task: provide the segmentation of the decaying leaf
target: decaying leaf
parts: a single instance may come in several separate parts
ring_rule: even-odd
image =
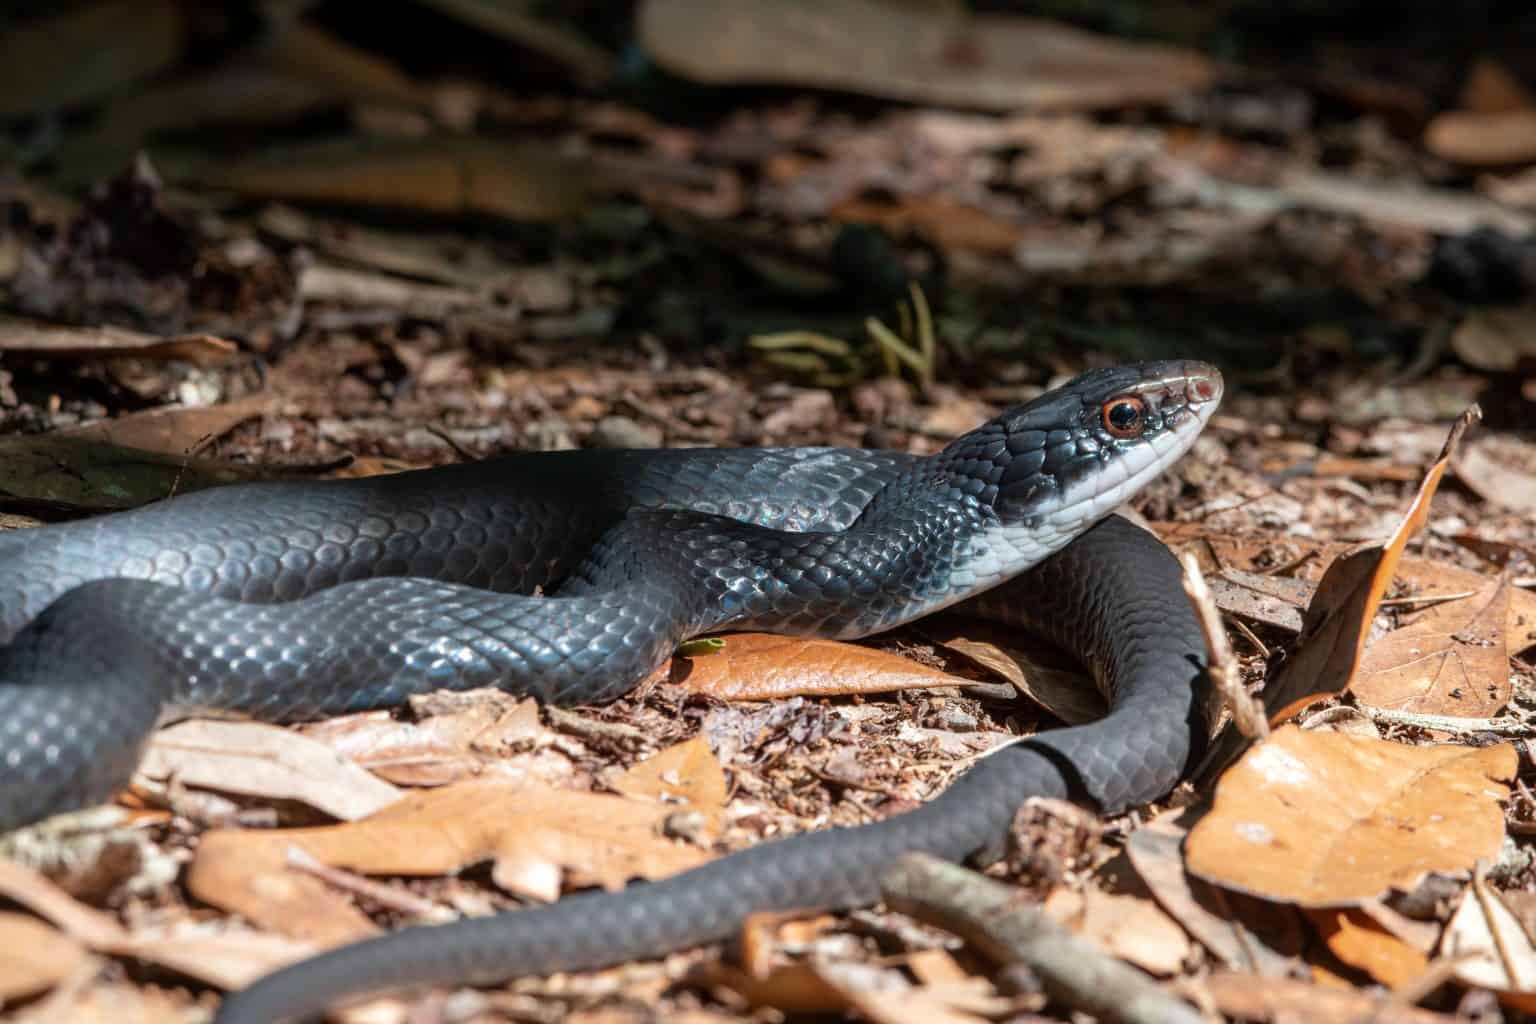
[[[301,731],[394,785],[440,786],[474,777],[493,775],[512,781],[532,779],[554,784],[571,777],[573,769],[570,759],[546,749],[552,735],[540,722],[537,702],[530,698],[519,699],[499,691],[482,691],[453,695],[463,701],[410,721],[386,710],[342,716],[303,726]]]
[[[1458,477],[1482,498],[1496,507],[1522,513],[1536,512],[1536,475],[1522,468],[1517,460],[1506,461],[1495,458],[1495,443],[1485,442],[1466,446],[1456,457],[1455,466]],[[1519,445],[1521,455],[1525,456],[1529,465],[1530,446]],[[1536,338],[1536,328],[1531,335]]]
[[[684,805],[703,815],[717,828],[726,805],[728,794],[724,771],[704,737],[700,735],[671,747],[636,765],[610,784],[615,791],[631,798],[675,806]]]
[[[1243,756],[1217,783],[1214,808],[1191,831],[1185,846],[1189,870],[1208,881],[1239,891],[1313,907],[1346,906],[1384,894],[1390,887],[1411,888],[1428,872],[1467,872],[1479,857],[1495,857],[1504,836],[1503,800],[1518,763],[1514,747],[1411,746],[1285,726]]]
[[[823,696],[881,692],[917,687],[958,686],[971,682],[900,656],[866,647],[834,641],[743,632],[726,637],[724,647],[705,657],[676,659],[658,669],[647,682],[672,681],[723,700],[763,700],[797,696]]]
[[[272,398],[259,394],[211,407],[163,407],[135,412],[61,432],[60,436],[88,439],[133,449],[175,456],[191,453],[203,442],[222,436],[240,424],[261,415],[271,407]]]
[[[345,821],[369,816],[402,798],[402,792],[318,742],[293,731],[254,722],[196,720],[179,723],[155,734],[138,771],[155,779],[173,778],[184,784],[252,796],[299,801]]]
[[[1367,648],[1350,690],[1364,704],[1418,713],[1464,717],[1491,717],[1507,704],[1511,691],[1509,665],[1510,651],[1506,636],[1511,588],[1507,580],[1493,580],[1469,597],[1432,606],[1413,622],[1377,640]]]

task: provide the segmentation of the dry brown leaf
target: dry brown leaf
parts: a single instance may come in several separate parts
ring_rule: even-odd
[[[1044,911],[1057,921],[1090,938],[1118,958],[1130,962],[1155,975],[1166,977],[1178,973],[1192,950],[1189,938],[1179,924],[1150,899],[1092,889],[1077,891],[1059,887],[1051,892],[1043,904]]]
[[[445,712],[427,715],[416,721],[406,721],[385,710],[337,717],[302,727],[303,734],[322,743],[394,785],[440,786],[467,779],[493,775],[513,781],[533,779],[551,784],[570,778],[575,770],[569,759],[545,748],[551,735],[540,721],[537,701],[530,698],[519,700],[497,691],[485,698]]]
[[[1536,304],[1505,308],[1470,309],[1453,332],[1451,338],[1453,349],[1462,360],[1475,368],[1495,372],[1513,372],[1524,359],[1536,358]]]
[[[1022,693],[1067,724],[1081,724],[1102,718],[1106,709],[1104,698],[1090,679],[1079,671],[1054,668],[1041,663],[1017,647],[1018,633],[977,620],[961,624],[939,623],[924,626],[924,633],[936,642],[1002,677]]]
[[[706,817],[713,829],[718,830],[728,797],[728,789],[724,771],[705,738],[701,735],[662,751],[637,764],[609,784],[614,791],[629,797],[675,807],[681,803]]]
[[[1358,700],[1369,705],[1416,713],[1473,718],[1492,717],[1506,705],[1511,695],[1509,649],[1505,628],[1509,619],[1511,586],[1507,580],[1491,581],[1470,597],[1431,606],[1413,622],[1377,640],[1367,648],[1350,690]]]
[[[1214,1000],[1217,1008],[1228,1017],[1240,1020],[1284,1022],[1307,1022],[1311,1024],[1359,1024],[1365,1020],[1375,1024],[1454,1024],[1463,1018],[1430,1012],[1347,986],[1343,988],[1326,987],[1288,978],[1260,977],[1242,973],[1220,972],[1204,980],[1204,987]]]
[[[173,778],[184,784],[250,796],[299,801],[345,821],[361,819],[399,800],[403,793],[324,745],[297,732],[261,723],[206,720],[191,720],[163,729],[154,736],[138,771],[155,779]]]
[[[1332,953],[1342,962],[1363,971],[1381,983],[1393,988],[1405,985],[1419,978],[1428,967],[1429,959],[1425,954],[1389,931],[1363,910],[1355,908],[1309,910],[1307,914]]]
[[[1505,905],[1498,892],[1479,877],[1475,877],[1445,930],[1439,951],[1442,957],[1467,959],[1458,963],[1455,976],[1465,985],[1494,991],[1505,1005],[1526,1012],[1536,1012],[1536,947],[1516,915]]]
[[[1281,977],[1290,975],[1303,937],[1292,909],[1254,900],[1240,894],[1227,894],[1186,872],[1181,846],[1188,831],[1177,821],[1187,812],[1177,809],[1166,812],[1133,832],[1126,847],[1129,861],[1154,898],[1185,930],[1229,968],[1247,973]],[[1265,926],[1261,932],[1252,927],[1257,920]]]
[[[82,358],[129,357],[145,359],[177,359],[204,366],[220,365],[238,356],[239,350],[234,343],[205,334],[194,334],[163,337],[109,325],[86,327],[66,326],[12,317],[0,317],[0,352],[15,352],[45,358]]]
[[[556,221],[578,212],[585,203],[586,174],[581,164],[559,157],[548,145],[514,143],[491,139],[434,136],[326,142],[246,159],[210,173],[206,184],[264,198],[410,209],[442,214],[489,214],[517,221]]]
[[[1499,112],[1448,111],[1434,117],[1425,130],[1424,143],[1429,152],[1443,159],[1471,166],[1495,167],[1526,162],[1536,159],[1536,110],[1514,110]]]
[[[220,437],[247,420],[260,416],[270,408],[273,399],[265,395],[254,395],[212,407],[162,407],[131,413],[61,432],[63,436],[89,439],[129,448],[171,455],[182,455],[194,450],[207,440]]]
[[[980,208],[940,196],[914,195],[877,199],[861,195],[838,203],[826,213],[829,218],[839,222],[878,225],[894,236],[901,237],[914,233],[947,250],[963,249],[1003,256],[1011,255],[1026,235],[1018,224]]]
[[[764,5],[747,0],[647,0],[638,13],[638,37],[653,59],[673,73],[708,83],[771,84],[839,89],[933,105],[1013,111],[1026,109],[1083,110],[1160,103],[1204,86],[1214,75],[1213,64],[1193,51],[1107,38],[1051,22],[1008,15],[970,15],[958,5],[894,3],[883,0],[848,0],[832,5],[803,0]]]
[[[1502,62],[1483,55],[1473,62],[1457,101],[1457,106],[1462,109],[1477,112],[1504,112],[1523,109],[1536,109],[1536,94],[1526,87]]]
[[[706,965],[701,970],[702,979],[710,988],[719,987],[730,990],[752,1007],[771,1007],[788,1015],[826,1015],[844,1012],[849,1004],[841,992],[825,980],[810,963],[801,961],[774,967],[760,976],[731,965],[718,962]]]
[[[7,951],[0,958],[0,1007],[9,1001],[48,990],[83,967],[90,956],[84,946],[40,920],[29,915],[11,912],[0,912],[0,949]]]
[[[1285,726],[1244,755],[1217,783],[1213,810],[1194,826],[1184,846],[1189,870],[1214,884],[1275,900],[1315,907],[1346,906],[1382,895],[1391,887],[1412,888],[1427,872],[1467,872],[1479,857],[1495,857],[1504,836],[1503,801],[1519,760],[1509,744],[1490,747],[1412,746]]]
[[[57,938],[102,954],[126,956],[166,966],[204,982],[226,988],[239,988],[273,969],[314,955],[319,950],[317,945],[258,932],[230,930],[211,935],[195,923],[127,930],[108,915],[80,903],[41,874],[0,859],[0,894],[44,917],[64,934]],[[3,948],[11,951],[22,947],[8,942]],[[35,948],[52,940],[39,936]],[[0,977],[6,976],[0,964]]]
[[[236,911],[286,934],[316,935],[357,929],[356,921],[329,922],[333,910],[314,912],[312,879],[287,868],[287,849],[297,846],[324,864],[373,874],[427,876],[453,873],[480,861],[493,860],[493,880],[506,889],[539,900],[557,899],[563,878],[573,886],[599,885],[615,890],[634,877],[656,879],[693,867],[707,857],[699,849],[659,837],[659,825],[674,809],[610,795],[550,788],[535,783],[515,784],[476,781],[412,794],[365,820],[337,826],[276,831],[213,831],[204,837],[188,875],[188,886],[202,900]]]
[[[1480,497],[1499,508],[1526,514],[1536,512],[1536,475],[1523,469],[1518,465],[1496,459],[1492,451],[1493,445],[1481,443],[1466,446],[1458,455],[1455,466],[1458,477]],[[1536,323],[1532,324],[1532,336],[1536,338]],[[1525,455],[1529,456],[1530,448],[1522,445]]]
[[[797,696],[819,696],[882,692],[914,687],[959,686],[972,682],[893,654],[866,647],[834,641],[756,633],[727,635],[723,649],[707,655],[677,658],[657,670],[647,682],[671,681],[724,700],[763,700]]]

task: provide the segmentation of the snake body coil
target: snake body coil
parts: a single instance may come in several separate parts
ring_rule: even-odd
[[[0,536],[0,734],[0,829],[102,799],[126,781],[163,707],[233,708],[280,721],[397,704],[415,692],[496,685],[564,702],[606,700],[628,690],[690,634],[742,627],[840,637],[864,636],[979,594],[978,611],[1043,632],[1083,658],[1110,699],[1111,714],[1095,725],[1051,732],[986,758],[940,798],[913,812],[871,825],[769,843],[666,881],[440,928],[413,929],[337,951],[277,973],[225,1002],[220,1021],[265,1022],[314,1014],[336,999],[404,984],[495,980],[519,973],[592,967],[720,938],[756,909],[850,906],[874,900],[879,868],[912,849],[958,859],[998,846],[1018,805],[1029,795],[1069,796],[1110,812],[1158,796],[1178,781],[1200,730],[1201,642],[1166,549],[1110,512],[1185,451],[1220,399],[1221,375],[1205,364],[1178,361],[1094,371],[963,436],[932,457],[824,448],[554,453],[359,481],[241,486],[193,495],[117,516]]]

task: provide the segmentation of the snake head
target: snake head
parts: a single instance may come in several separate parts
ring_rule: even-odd
[[[1189,448],[1218,405],[1223,391],[1222,375],[1213,365],[1180,359],[1095,369],[1028,403],[1009,410],[947,447],[943,458],[951,479],[995,512],[1003,524],[1072,535],[1128,499],[1177,460]]]

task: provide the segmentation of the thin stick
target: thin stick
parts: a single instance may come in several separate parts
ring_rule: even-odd
[[[1180,559],[1184,570],[1183,586],[1196,611],[1211,656],[1208,671],[1209,678],[1232,713],[1234,722],[1243,736],[1254,740],[1268,737],[1269,728],[1262,703],[1243,686],[1240,668],[1224,628],[1220,612],[1193,553],[1185,552]]]
[[[882,879],[882,889],[887,906],[959,935],[998,964],[1025,964],[1038,975],[1047,994],[1065,1005],[1114,1024],[1200,1024],[1203,1015],[1138,970],[1110,956],[1093,943],[1066,930],[1036,907],[1020,900],[1018,890],[956,865],[920,853],[903,857]]]

